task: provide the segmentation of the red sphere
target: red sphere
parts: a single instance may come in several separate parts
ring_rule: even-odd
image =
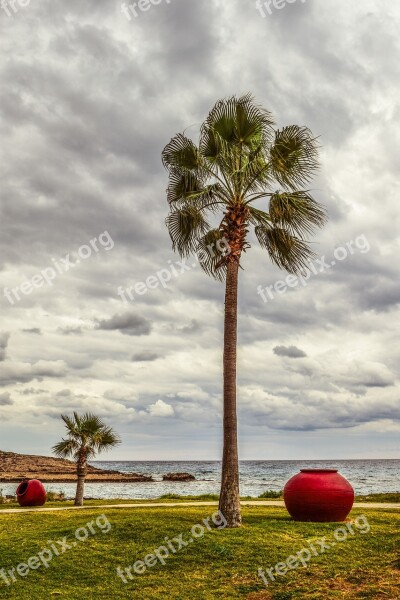
[[[292,477],[286,484],[284,490],[284,500],[287,510],[294,520],[299,521],[324,522],[337,522],[344,521],[350,512],[354,501],[354,491],[349,482],[334,469],[301,469],[301,472]]]
[[[17,498],[18,502],[21,506],[41,506],[45,504],[47,495],[46,496],[46,491],[43,485],[40,481],[35,479],[25,480],[20,483],[16,491]]]

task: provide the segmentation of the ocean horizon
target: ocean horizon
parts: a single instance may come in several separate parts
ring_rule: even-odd
[[[196,495],[205,494],[218,494],[220,485],[221,461],[216,460],[210,461],[123,461],[91,461],[92,465],[101,469],[119,471],[125,473],[137,473],[150,475],[154,478],[153,482],[115,482],[85,483],[85,497],[100,499],[154,499],[166,494]],[[240,491],[242,496],[258,496],[268,490],[280,491],[289,478],[298,473],[301,468],[336,468],[353,486],[356,494],[400,492],[400,459],[343,459],[337,460],[240,460]],[[45,483],[47,491],[64,492],[67,498],[72,498],[75,493],[76,483]],[[187,472],[195,476],[195,481],[185,482],[175,482],[163,481],[162,476],[170,472]],[[14,494],[17,484],[0,484],[3,494]]]

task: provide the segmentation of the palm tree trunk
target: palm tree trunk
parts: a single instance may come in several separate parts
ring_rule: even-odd
[[[225,300],[224,341],[224,354],[223,359],[224,381],[223,426],[224,439],[222,469],[221,489],[219,507],[227,522],[227,527],[239,527],[241,523],[241,517],[239,483],[239,472],[237,438],[236,385],[237,326],[238,269],[240,265],[236,259],[228,262],[227,269]]]
[[[84,492],[84,486],[87,473],[87,468],[85,467],[78,467],[77,472],[77,485],[74,505],[77,506],[82,506],[83,504]]]

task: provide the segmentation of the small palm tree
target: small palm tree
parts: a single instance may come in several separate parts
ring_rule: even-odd
[[[77,487],[75,499],[75,506],[83,506],[83,501],[85,480],[87,475],[87,463],[89,459],[93,459],[98,453],[116,446],[121,442],[120,438],[111,428],[106,426],[102,420],[94,414],[88,413],[81,415],[74,412],[72,417],[61,415],[67,430],[67,437],[55,445],[52,449],[54,454],[61,458],[71,458],[76,462],[77,470]]]
[[[237,307],[238,276],[242,255],[249,247],[249,229],[254,228],[255,237],[277,266],[291,273],[299,273],[314,256],[305,238],[326,221],[325,211],[302,186],[307,184],[318,167],[318,143],[307,128],[293,125],[276,130],[269,112],[255,104],[253,97],[249,94],[239,98],[234,97],[217,102],[201,127],[199,145],[195,144],[183,134],[176,135],[165,147],[162,154],[163,165],[169,170],[169,185],[166,196],[171,210],[166,220],[174,249],[183,257],[196,253],[201,266],[208,275],[225,282],[225,303],[223,367],[224,375],[223,416],[224,438],[220,506],[230,528],[241,525],[237,438],[236,387]]]

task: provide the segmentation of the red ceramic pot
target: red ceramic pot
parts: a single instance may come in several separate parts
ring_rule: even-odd
[[[47,495],[45,489],[43,485],[40,481],[35,479],[25,480],[20,483],[16,491],[17,498],[18,502],[21,506],[41,506],[45,504]]]
[[[354,501],[354,491],[349,482],[334,469],[301,469],[300,473],[291,478],[286,484],[284,490],[284,500],[287,510],[294,520],[299,521],[324,522],[337,522],[344,521],[350,512]]]

